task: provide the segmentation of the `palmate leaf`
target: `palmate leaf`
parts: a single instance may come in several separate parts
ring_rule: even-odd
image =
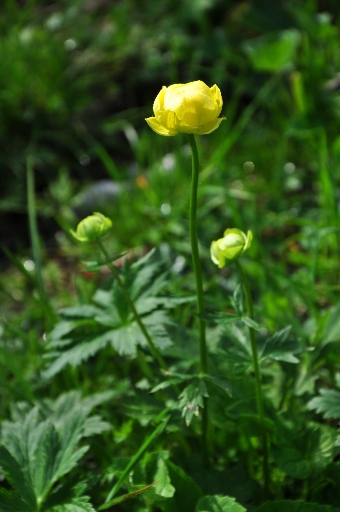
[[[291,326],[286,327],[286,328],[279,331],[267,339],[261,348],[259,352],[259,356],[261,361],[270,360],[274,360],[297,364],[299,360],[294,354],[302,352],[303,349],[300,343],[295,340],[288,340],[291,330]]]
[[[4,489],[0,488],[0,512],[35,512],[36,508],[31,508],[28,504],[23,501],[15,494]]]
[[[52,363],[43,373],[44,378],[50,379],[68,365],[75,367],[86,361],[93,356],[99,351],[110,345],[114,348],[119,355],[135,356],[137,346],[147,346],[147,342],[137,322],[133,320],[127,324],[115,329],[111,329],[97,336],[87,336],[88,341],[80,342],[70,348],[66,349],[62,352],[54,350],[53,355],[55,359]],[[163,349],[170,346],[171,344],[166,326],[171,324],[171,320],[163,310],[155,311],[142,319],[149,332],[156,347]],[[72,341],[68,339],[68,345]]]
[[[154,475],[155,487],[155,493],[159,496],[166,498],[172,498],[176,490],[171,483],[169,472],[166,462],[162,457],[158,457],[157,464],[157,469]]]
[[[175,490],[175,492],[173,496],[165,501],[160,503],[159,505],[164,512],[186,512],[195,510],[196,503],[203,495],[202,491],[198,485],[193,481],[191,477],[184,472],[185,471],[168,460],[166,463],[171,483]]]
[[[82,437],[104,430],[98,416],[89,418],[90,413],[94,406],[108,399],[109,393],[103,393],[82,399],[79,392],[70,392],[60,397],[54,402],[48,400],[30,410],[26,415],[14,422],[2,422],[2,436],[0,448],[1,465],[7,478],[20,498],[27,504],[29,510],[37,510],[37,504],[44,503],[56,482],[63,476],[70,472],[88,448],[87,446],[77,447]],[[84,508],[85,512],[92,508]],[[79,506],[75,501],[74,506]],[[84,506],[88,503],[84,500]]]
[[[68,365],[75,367],[86,361],[100,350],[110,346],[120,355],[134,357],[136,353],[137,346],[147,347],[147,341],[134,317],[122,291],[117,282],[113,281],[111,290],[97,290],[93,298],[96,306],[87,305],[61,309],[62,321],[58,323],[51,333],[48,347],[50,351],[47,357],[53,360],[49,367],[42,373],[45,378],[51,378]],[[152,261],[153,252],[121,273],[121,277],[124,281],[130,295],[134,299],[135,306],[150,334],[154,344],[160,349],[168,348],[171,344],[169,334],[172,323],[166,310],[193,299],[187,298],[161,297],[157,295],[167,283],[167,273],[160,274],[160,263]]]
[[[141,459],[130,474],[129,483],[130,484],[129,491],[133,493],[133,492],[136,487],[138,493],[148,491],[147,496],[148,502],[158,502],[172,497],[175,493],[175,489],[171,482],[167,465],[167,461],[169,457],[168,452],[154,452],[156,453],[147,452]]]
[[[22,499],[28,508],[28,510],[36,510],[36,498],[32,488],[32,484],[26,467],[23,468],[8,450],[5,446],[0,446],[0,456],[1,466],[8,480],[14,489]],[[9,502],[9,496],[7,495],[5,497]]]
[[[91,417],[86,419],[85,423],[84,424],[83,437],[89,437],[93,435],[101,434],[102,432],[107,431],[112,429],[112,426],[107,422],[102,420],[100,416],[93,416]]]
[[[340,476],[340,467],[339,463],[332,463],[328,465],[323,474],[323,478],[322,479],[312,492],[311,499],[312,502],[320,503],[334,506],[335,507],[340,507],[340,490],[339,486]],[[339,512],[340,508],[333,509]]]
[[[53,362],[42,374],[44,378],[49,379],[58,373],[68,365],[76,367],[77,366],[88,359],[99,351],[107,346],[110,342],[112,337],[111,335],[111,331],[108,331],[103,334],[94,337],[88,341],[76,345],[62,352],[56,351],[52,353],[55,359]]]
[[[252,352],[249,337],[248,328],[244,325],[238,325],[234,323],[225,326],[225,330],[228,337],[227,343],[224,343],[220,351],[220,356],[225,358],[226,354],[229,361],[233,363],[234,369],[243,372],[252,365]]]
[[[207,314],[202,317],[209,322],[209,321],[217,324],[226,325],[236,321],[240,321],[248,327],[250,327],[260,332],[263,328],[263,326],[249,317],[245,315],[241,315],[230,313],[219,312],[217,313]]]
[[[325,419],[340,419],[340,392],[334,390],[322,389],[320,391],[320,396],[315,397],[309,401],[307,405],[308,409],[312,410],[316,410],[317,413],[321,413]]]
[[[101,309],[92,305],[86,304],[76,306],[63,308],[58,311],[61,316],[65,318],[69,318],[76,319],[74,318],[84,319],[93,318],[97,315],[101,313]]]
[[[231,304],[240,317],[244,314],[244,300],[242,287],[239,283],[235,289],[233,294],[230,298],[230,300]]]
[[[71,502],[66,504],[60,505],[52,508],[50,512],[95,512],[95,510],[89,501],[89,499],[86,495],[81,497],[77,497],[73,498]]]
[[[246,509],[236,502],[234,498],[226,496],[204,496],[197,503],[195,512],[246,512]]]
[[[28,415],[23,424],[5,422],[3,430],[1,453],[4,457],[6,450],[12,457],[2,458],[7,462],[4,471],[10,482],[24,500],[28,503],[32,503],[31,497],[27,495],[26,489],[21,488],[25,485],[29,489],[35,500],[39,503],[43,501],[56,481],[71,470],[89,447],[75,448],[82,435],[85,418],[85,414],[80,408],[64,419],[63,428],[57,432],[56,428],[49,419],[43,421],[38,408],[34,408]],[[22,468],[22,476],[19,472],[13,473],[18,463]]]
[[[330,314],[321,343],[323,347],[328,344],[340,341],[340,304],[338,304],[332,308]]]
[[[126,276],[126,280],[132,299],[135,300],[146,288],[150,288],[150,295],[157,295],[158,293],[163,287],[165,283],[164,279],[165,275],[164,273],[155,280],[155,277],[159,272],[161,264],[160,261],[151,261],[156,252],[153,248],[151,251],[134,263],[131,266],[127,271]],[[154,287],[152,287],[152,283],[154,280]]]
[[[290,422],[278,424],[276,430],[277,439],[279,440],[276,447],[273,446],[273,453],[275,461],[281,470],[288,475],[298,479],[304,479],[320,473],[332,460],[335,453],[335,443],[337,434],[335,430],[328,426],[311,423],[304,425],[295,420]]]
[[[191,422],[194,415],[198,415],[199,409],[204,407],[204,403],[203,398],[209,396],[206,385],[203,379],[197,378],[185,388],[179,396],[179,406],[182,410],[182,415],[185,419],[186,424],[190,425]]]

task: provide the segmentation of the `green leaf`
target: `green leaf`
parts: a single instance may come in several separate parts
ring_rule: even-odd
[[[276,333],[267,339],[259,352],[259,356],[262,361],[269,360],[267,359],[282,361],[295,364],[300,361],[293,355],[303,350],[300,344],[295,340],[288,340],[289,335],[291,330],[291,326],[289,326]]]
[[[58,310],[58,313],[63,317],[76,319],[77,318],[93,318],[97,315],[101,313],[101,309],[92,305],[85,304],[77,306],[70,307],[66,307]]]
[[[103,334],[94,337],[89,341],[76,345],[62,353],[52,363],[43,373],[43,377],[47,379],[51,378],[58,373],[68,365],[76,367],[94,355],[100,350],[107,346],[111,342],[114,331],[108,331]]]
[[[162,508],[164,512],[186,512],[195,510],[196,502],[202,497],[203,493],[196,483],[182,469],[168,460],[166,463],[168,470],[171,482],[175,490],[173,497],[162,502]]]
[[[322,389],[320,391],[320,396],[315,397],[309,401],[307,405],[308,409],[312,410],[316,410],[317,413],[321,413],[325,419],[333,418],[332,419],[340,419],[340,392],[334,390]]]
[[[233,295],[230,299],[232,305],[235,310],[238,314],[239,316],[243,316],[244,312],[244,305],[243,292],[241,284],[239,284],[235,289]]]
[[[60,505],[53,507],[52,512],[95,512],[95,510],[89,501],[89,497],[85,496],[81,496],[83,497],[76,497],[72,499],[72,502],[66,504]]]
[[[112,425],[111,424],[107,422],[102,420],[100,416],[93,416],[91,417],[86,419],[84,424],[83,437],[89,437],[93,435],[101,434],[102,432],[107,431],[112,429]]]
[[[92,408],[106,400],[110,397],[110,393],[101,393],[82,399],[80,393],[75,391],[64,394],[55,401],[46,400],[39,407],[35,407],[24,414],[15,422],[2,422],[2,445],[0,451],[1,465],[9,481],[19,496],[35,511],[36,503],[41,504],[45,502],[54,484],[62,477],[71,471],[89,447],[78,447],[79,442],[84,435],[94,434],[106,427],[98,416],[88,418]]]
[[[336,342],[340,341],[340,302],[332,309],[324,333],[323,338],[321,342],[322,346],[327,344]]]
[[[325,504],[340,507],[340,490],[339,486],[340,476],[340,463],[332,463],[327,466],[324,472],[323,477],[319,485],[315,487],[310,498],[312,502],[322,503]],[[337,509],[335,510],[339,511],[338,507]]]
[[[230,324],[225,327],[225,329],[229,339],[227,344],[224,344],[223,349],[221,349],[221,357],[225,358],[227,353],[228,360],[234,364],[234,369],[238,368],[243,372],[252,365],[252,352],[248,332],[248,328],[246,328],[244,324],[238,325],[234,324]]]
[[[81,261],[84,266],[84,267],[83,271],[88,272],[93,272],[99,270],[104,266],[105,266],[109,263],[111,263],[123,257],[127,254],[127,252],[123,252],[123,253],[116,255],[110,256],[109,260],[97,261]]]
[[[36,508],[32,508],[18,497],[17,495],[2,488],[0,488],[0,512],[35,512]]]
[[[307,425],[300,424],[299,420],[294,418],[294,421],[278,424],[276,429],[276,433],[278,441],[277,446],[273,446],[273,452],[275,461],[281,470],[290,476],[300,479],[304,479],[310,476],[319,474],[332,460],[334,455],[335,440],[337,435],[335,430],[328,426],[311,423]]]
[[[111,507],[112,501],[115,502],[113,499],[115,495],[123,484],[129,474],[132,470],[138,463],[143,455],[149,448],[156,438],[162,433],[166,426],[170,418],[171,417],[165,417],[162,421],[156,428],[144,441],[137,452],[129,461],[120,475],[118,481],[115,483],[107,497],[105,503],[99,507],[99,510],[104,510]]]
[[[54,360],[43,373],[44,378],[51,378],[68,365],[76,367],[110,344],[121,356],[135,356],[137,346],[146,347],[147,342],[118,283],[113,281],[111,291],[98,289],[92,298],[96,305],[85,305],[61,309],[61,316],[68,319],[58,323],[50,336],[51,341],[48,346],[50,352],[47,357]],[[169,337],[169,330],[173,323],[165,309],[193,299],[156,296],[166,283],[166,274],[159,275],[160,262],[151,262],[152,253],[145,258],[121,272],[121,276],[147,329],[156,347],[163,349],[169,347],[172,343]]]
[[[0,446],[0,456],[1,466],[6,477],[14,489],[26,504],[30,510],[36,510],[36,500],[29,474],[28,468],[22,466],[8,450],[5,446]]]
[[[333,507],[326,505],[322,505],[315,503],[307,503],[301,500],[297,501],[287,500],[279,500],[277,501],[267,502],[255,509],[255,512],[273,512],[275,509],[275,512],[333,512]]]
[[[217,496],[205,496],[199,500],[196,506],[195,512],[246,512],[246,509],[236,502],[234,498],[226,496]]]
[[[231,396],[231,388],[228,382],[226,381],[208,374],[203,378],[208,381],[209,381],[219,388],[221,389],[230,396]]]
[[[175,490],[174,486],[171,484],[171,480],[169,475],[169,471],[166,462],[162,457],[158,457],[157,464],[157,470],[154,476],[155,483],[155,490],[156,494],[165,498],[170,498],[174,496]]]
[[[272,72],[275,73],[291,67],[294,60],[297,48],[301,38],[300,32],[294,29],[284,31],[269,33],[245,42],[243,45],[243,49],[248,56],[254,69],[260,71]]]
[[[217,324],[226,325],[226,324],[234,322],[238,320],[241,320],[241,316],[237,314],[228,313],[216,312],[218,313],[214,313],[202,315],[202,318],[207,321],[210,322]]]
[[[244,315],[240,319],[245,325],[249,327],[258,331],[261,331],[263,328],[263,326],[252,319]]]
[[[203,379],[198,378],[193,382],[186,387],[179,396],[179,406],[182,410],[182,417],[184,417],[187,425],[191,425],[190,424],[194,415],[198,415],[199,407],[203,408],[204,406],[203,397],[209,397],[206,385]]]

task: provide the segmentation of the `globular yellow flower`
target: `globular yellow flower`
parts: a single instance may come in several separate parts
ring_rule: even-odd
[[[90,242],[95,240],[105,235],[109,230],[112,226],[112,221],[100,213],[96,212],[91,215],[83,219],[78,225],[76,231],[70,230],[70,231],[74,238],[81,242]]]
[[[253,236],[249,229],[246,235],[243,231],[236,228],[226,229],[224,233],[224,237],[216,241],[213,241],[210,249],[212,261],[220,268],[222,268],[230,263],[239,257],[250,247]]]
[[[147,118],[146,120],[151,129],[160,135],[167,136],[173,136],[179,133],[200,134],[208,134],[218,128],[221,122],[225,117],[217,118],[221,112],[223,102],[220,90],[216,84],[210,88],[203,82],[199,80],[185,84],[175,84],[168,87],[164,86],[157,96],[153,105],[154,117]]]

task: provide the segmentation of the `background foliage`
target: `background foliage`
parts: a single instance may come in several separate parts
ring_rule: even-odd
[[[0,155],[3,179],[0,192],[1,294],[0,325],[0,375],[1,465],[0,511],[90,512],[101,507],[115,484],[115,495],[106,503],[112,510],[209,512],[276,511],[323,512],[340,510],[339,477],[340,359],[340,248],[339,221],[340,139],[340,55],[339,50],[340,4],[335,0],[280,1],[164,0],[153,2],[90,0],[27,1],[5,0],[0,7]],[[152,103],[161,86],[199,79],[221,88],[227,119],[216,132],[200,139],[201,166],[198,221],[209,332],[209,374],[204,380],[197,377],[198,357],[193,300],[194,291],[187,221],[190,179],[190,153],[186,137],[162,138],[150,131],[143,118],[152,114]],[[259,461],[260,430],[256,414],[247,319],[234,268],[217,271],[209,256],[209,243],[233,226],[254,232],[254,242],[244,261],[255,304],[257,339],[263,375],[267,426],[271,442],[272,495],[263,497],[261,465]],[[84,216],[98,210],[112,218],[114,229],[105,241],[137,306],[171,370],[170,376],[160,373],[119,291],[96,247],[75,245],[68,232]],[[33,157],[36,181],[38,223],[43,242],[43,273],[51,314],[47,325],[38,292],[28,232],[26,209],[26,156]],[[199,453],[199,410],[208,395],[211,413],[210,438],[211,468],[203,468]]]

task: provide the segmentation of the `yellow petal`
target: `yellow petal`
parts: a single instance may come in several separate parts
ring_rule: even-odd
[[[153,109],[155,116],[156,116],[158,112],[164,110],[164,98],[166,93],[167,87],[165,86],[163,86],[161,90],[156,97],[153,105]]]
[[[164,136],[172,136],[176,135],[179,131],[168,129],[159,123],[157,119],[155,117],[151,117],[145,119],[148,124],[150,128],[158,134]]]
[[[169,130],[174,130],[177,132],[178,119],[174,111],[168,110],[162,110],[164,111],[157,112],[156,117],[157,121],[164,127]]]
[[[216,113],[216,117],[219,115],[222,109],[223,103],[222,96],[220,90],[216,84],[212,86],[210,90],[213,98],[216,104],[217,108]]]
[[[177,108],[176,113],[179,120],[184,124],[193,127],[199,126],[199,106],[192,97],[188,98],[183,98],[181,105]]]
[[[164,109],[176,112],[178,119],[192,126],[198,126],[210,121],[215,117],[217,117],[216,110],[216,103],[208,86],[201,81],[197,81],[186,84],[175,84],[167,88],[164,98]],[[203,108],[207,111],[202,120],[199,119]],[[198,117],[192,119],[193,113]],[[207,114],[209,117],[205,118]]]
[[[177,127],[177,131],[181,133],[198,134],[200,134],[200,127],[196,126],[191,126],[185,123],[181,122],[180,121]]]
[[[214,120],[199,127],[197,132],[194,133],[202,134],[200,135],[208,134],[217,129],[222,121],[225,120],[225,117],[220,118],[214,119]]]

